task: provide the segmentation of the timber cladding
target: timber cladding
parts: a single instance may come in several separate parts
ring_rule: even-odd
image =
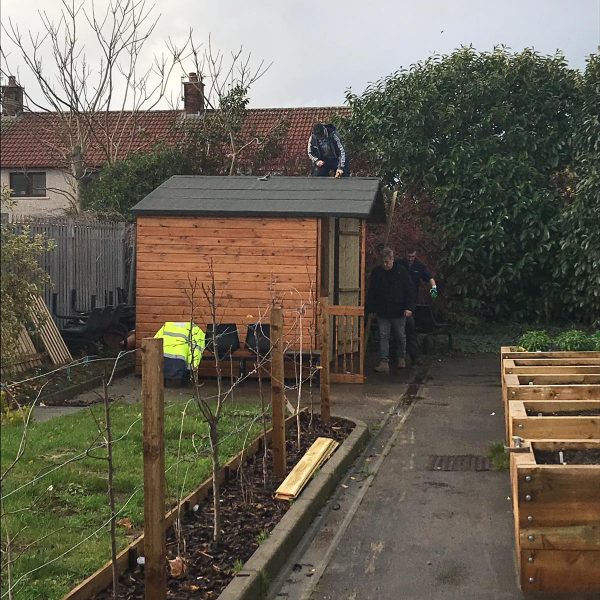
[[[245,340],[247,325],[258,321],[269,322],[269,308],[273,299],[284,307],[285,339],[290,349],[299,347],[300,333],[300,308],[304,307],[302,318],[302,332],[303,346],[307,347],[314,330],[312,323],[314,298],[318,289],[318,218],[230,217],[191,216],[187,217],[141,216],[137,218],[136,295],[136,346],[140,347],[142,338],[152,336],[165,321],[189,321],[192,309],[191,289],[197,281],[193,302],[193,320],[204,329],[212,321],[209,304],[202,288],[211,284],[210,265],[212,260],[216,290],[217,321],[221,323],[236,323],[241,345]]]

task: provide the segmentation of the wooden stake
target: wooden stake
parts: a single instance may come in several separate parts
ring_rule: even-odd
[[[275,478],[279,481],[285,477],[286,465],[285,430],[285,396],[284,389],[283,314],[282,307],[274,305],[271,310],[271,338],[272,342],[271,357],[271,394],[273,429],[272,440],[273,466]]]
[[[321,408],[321,419],[325,424],[330,422],[330,357],[329,342],[329,331],[328,298],[325,296],[320,298],[320,320],[319,324],[320,334],[320,386]]]
[[[145,600],[164,600],[167,592],[166,577],[165,497],[164,417],[163,339],[145,338],[142,341],[142,384],[143,430],[144,486],[144,536],[145,572]]]

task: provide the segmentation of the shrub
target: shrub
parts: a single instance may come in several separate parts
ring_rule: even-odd
[[[41,293],[45,286],[51,283],[46,271],[40,266],[40,260],[44,254],[54,248],[55,242],[40,234],[31,236],[28,227],[21,228],[11,223],[5,223],[0,226],[1,232],[0,257],[1,270],[0,285],[0,330],[0,350],[2,374],[3,379],[10,379],[14,374],[14,364],[21,352],[18,340],[22,329],[31,324],[31,296]],[[2,187],[0,200],[2,206],[12,207],[9,188]]]
[[[547,351],[550,349],[552,341],[546,330],[534,330],[532,331],[527,331],[519,338],[518,345],[528,351],[532,352],[543,351]]]
[[[600,351],[600,329],[590,336],[590,350],[596,351]]]
[[[554,344],[557,350],[564,351],[584,351],[591,350],[592,345],[592,341],[590,337],[586,335],[586,333],[580,330],[571,330],[560,333],[555,339],[555,343]]]

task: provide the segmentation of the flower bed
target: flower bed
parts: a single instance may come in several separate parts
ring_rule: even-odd
[[[273,500],[273,494],[278,484],[269,478],[266,486],[262,483],[261,439],[258,438],[241,454],[232,459],[221,471],[223,503],[222,514],[224,534],[222,542],[216,545],[211,542],[210,493],[213,484],[210,479],[182,501],[183,537],[186,549],[181,553],[181,538],[178,542],[172,527],[167,534],[167,553],[169,559],[175,559],[178,553],[184,554],[187,567],[182,577],[170,577],[168,583],[169,597],[200,600],[216,598],[246,561],[269,535],[274,527],[287,511],[291,504]],[[310,415],[302,414],[302,448],[297,450],[295,440],[295,417],[288,418],[287,452],[288,472],[318,436],[323,435],[343,441],[353,429],[354,423],[340,419],[332,419],[331,425],[325,425],[315,416],[309,424]],[[118,599],[144,598],[144,571],[135,563],[138,556],[143,555],[143,535],[118,555],[121,573]],[[92,598],[100,600],[112,598],[112,592],[107,589],[111,581],[111,566],[108,562],[105,566],[64,597],[63,600],[85,600]],[[172,524],[178,512],[176,507],[165,516],[167,527]],[[241,479],[238,466],[247,459]],[[272,469],[268,452],[269,474]]]

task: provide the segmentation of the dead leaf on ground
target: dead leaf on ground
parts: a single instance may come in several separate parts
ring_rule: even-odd
[[[129,530],[133,529],[133,524],[130,518],[125,517],[117,521],[117,525],[126,529]]]
[[[175,559],[169,560],[170,573],[172,577],[177,578],[182,577],[186,573],[187,569],[187,565],[184,559],[178,556]]]

